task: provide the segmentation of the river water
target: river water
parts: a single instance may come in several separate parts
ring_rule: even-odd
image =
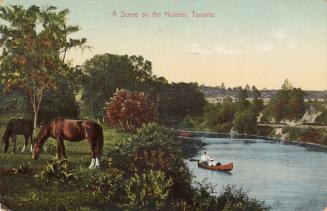
[[[225,185],[230,184],[243,188],[243,190],[249,192],[249,196],[262,200],[274,210],[288,210],[286,211],[299,210],[322,211],[327,205],[327,154],[326,150],[321,150],[309,147],[280,142],[274,142],[261,139],[241,139],[219,138],[202,138],[207,145],[194,157],[199,159],[204,150],[210,157],[223,163],[234,162],[234,168],[231,174],[198,168],[196,162],[188,162],[190,168],[195,176],[197,181],[210,183],[216,185],[215,190],[220,193]]]

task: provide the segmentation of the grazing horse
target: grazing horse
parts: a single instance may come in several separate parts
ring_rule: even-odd
[[[57,118],[52,120],[48,125],[42,126],[38,135],[36,139],[32,155],[33,160],[39,159],[38,158],[41,153],[43,145],[48,138],[51,137],[57,140],[57,153],[59,161],[62,157],[67,158],[65,151],[64,140],[75,142],[81,141],[87,139],[91,147],[92,159],[89,168],[99,167],[100,165],[99,159],[102,152],[103,146],[103,132],[102,127],[98,124],[92,121],[84,120],[72,120],[61,118]]]
[[[2,138],[3,152],[7,152],[9,145],[9,138],[11,137],[13,141],[13,151],[15,154],[16,150],[16,136],[19,135],[23,135],[25,139],[25,142],[21,152],[23,153],[28,144],[28,139],[30,139],[31,143],[31,150],[32,152],[33,138],[33,121],[25,119],[12,119],[8,121],[6,129],[4,134]]]

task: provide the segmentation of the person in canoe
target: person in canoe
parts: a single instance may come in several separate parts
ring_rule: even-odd
[[[208,166],[210,161],[210,158],[206,153],[205,151],[204,153],[201,157],[200,162],[200,164],[207,166]]]
[[[222,163],[218,162],[215,164],[214,165],[214,160],[209,157],[205,151],[204,153],[201,157],[200,162],[201,165],[208,166],[212,166],[217,165],[215,166],[220,166],[221,164]]]

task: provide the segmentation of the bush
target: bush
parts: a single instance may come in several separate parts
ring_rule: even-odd
[[[254,134],[256,130],[256,124],[257,126],[256,119],[256,115],[252,110],[248,109],[244,111],[240,111],[235,114],[234,125],[238,132],[241,133]]]
[[[101,204],[106,204],[112,202],[117,202],[121,201],[119,200],[122,196],[122,190],[123,180],[121,171],[117,170],[113,170],[115,171],[111,171],[104,173],[96,173],[91,176],[89,183],[87,187],[91,189],[94,201]]]
[[[235,186],[231,186],[227,185],[223,191],[217,199],[216,204],[217,205],[216,210],[229,211],[235,211],[233,210],[242,211],[249,211],[247,210],[256,211],[269,210],[269,206],[268,208],[264,203],[253,198],[250,198],[248,194],[240,189],[236,189]]]
[[[191,193],[191,186],[192,176],[188,168],[184,162],[181,141],[177,136],[176,132],[154,123],[145,125],[137,131],[135,135],[133,135],[131,139],[121,142],[113,148],[109,149],[108,153],[112,158],[113,166],[124,171],[124,176],[128,177],[134,175],[135,173],[140,175],[146,171],[152,170],[157,171],[161,171],[165,173],[165,175],[173,180],[172,194],[176,199],[181,198],[189,198]]]
[[[190,191],[190,185],[192,180],[192,176],[188,168],[184,162],[181,141],[182,140],[177,137],[176,132],[164,127],[162,127],[157,124],[148,124],[137,131],[137,134],[132,137],[132,143],[135,149],[131,159],[134,165],[134,169],[141,172],[145,170],[159,170],[164,172],[167,176],[172,178],[173,182],[173,193],[176,198],[188,196]]]
[[[227,122],[219,125],[217,125],[216,132],[221,133],[230,133],[231,130],[233,126],[233,122]]]
[[[56,183],[58,181],[62,183],[66,183],[73,184],[78,178],[73,173],[69,172],[70,168],[69,163],[66,161],[51,161],[45,166],[44,170],[41,173],[41,178],[47,180],[45,181],[49,181],[54,179],[57,181],[53,181]]]
[[[128,198],[128,202],[127,207],[133,209],[142,210],[140,209],[159,210],[164,207],[166,203],[172,188],[173,183],[171,178],[167,178],[164,173],[165,172],[160,171],[156,171],[150,170],[140,175],[136,174],[126,183],[125,189]]]
[[[50,153],[48,154],[55,155],[57,152],[57,146],[54,141],[49,141],[45,143],[44,148],[45,152]]]
[[[315,121],[316,123],[327,124],[327,110],[325,109],[316,119]]]
[[[143,92],[130,92],[126,90],[117,90],[113,97],[110,100],[106,107],[106,119],[109,124],[119,127],[125,131],[130,132],[134,132],[138,128],[140,128],[143,124],[156,121],[157,117],[156,105]]]

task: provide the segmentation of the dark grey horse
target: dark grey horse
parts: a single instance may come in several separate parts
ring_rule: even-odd
[[[25,142],[21,152],[24,152],[28,144],[28,140],[30,139],[31,143],[31,149],[32,151],[33,139],[33,121],[25,119],[11,119],[7,124],[7,126],[4,134],[2,138],[3,153],[8,151],[10,137],[12,138],[13,142],[13,151],[15,154],[16,150],[16,136],[19,135],[23,135],[25,139]]]

